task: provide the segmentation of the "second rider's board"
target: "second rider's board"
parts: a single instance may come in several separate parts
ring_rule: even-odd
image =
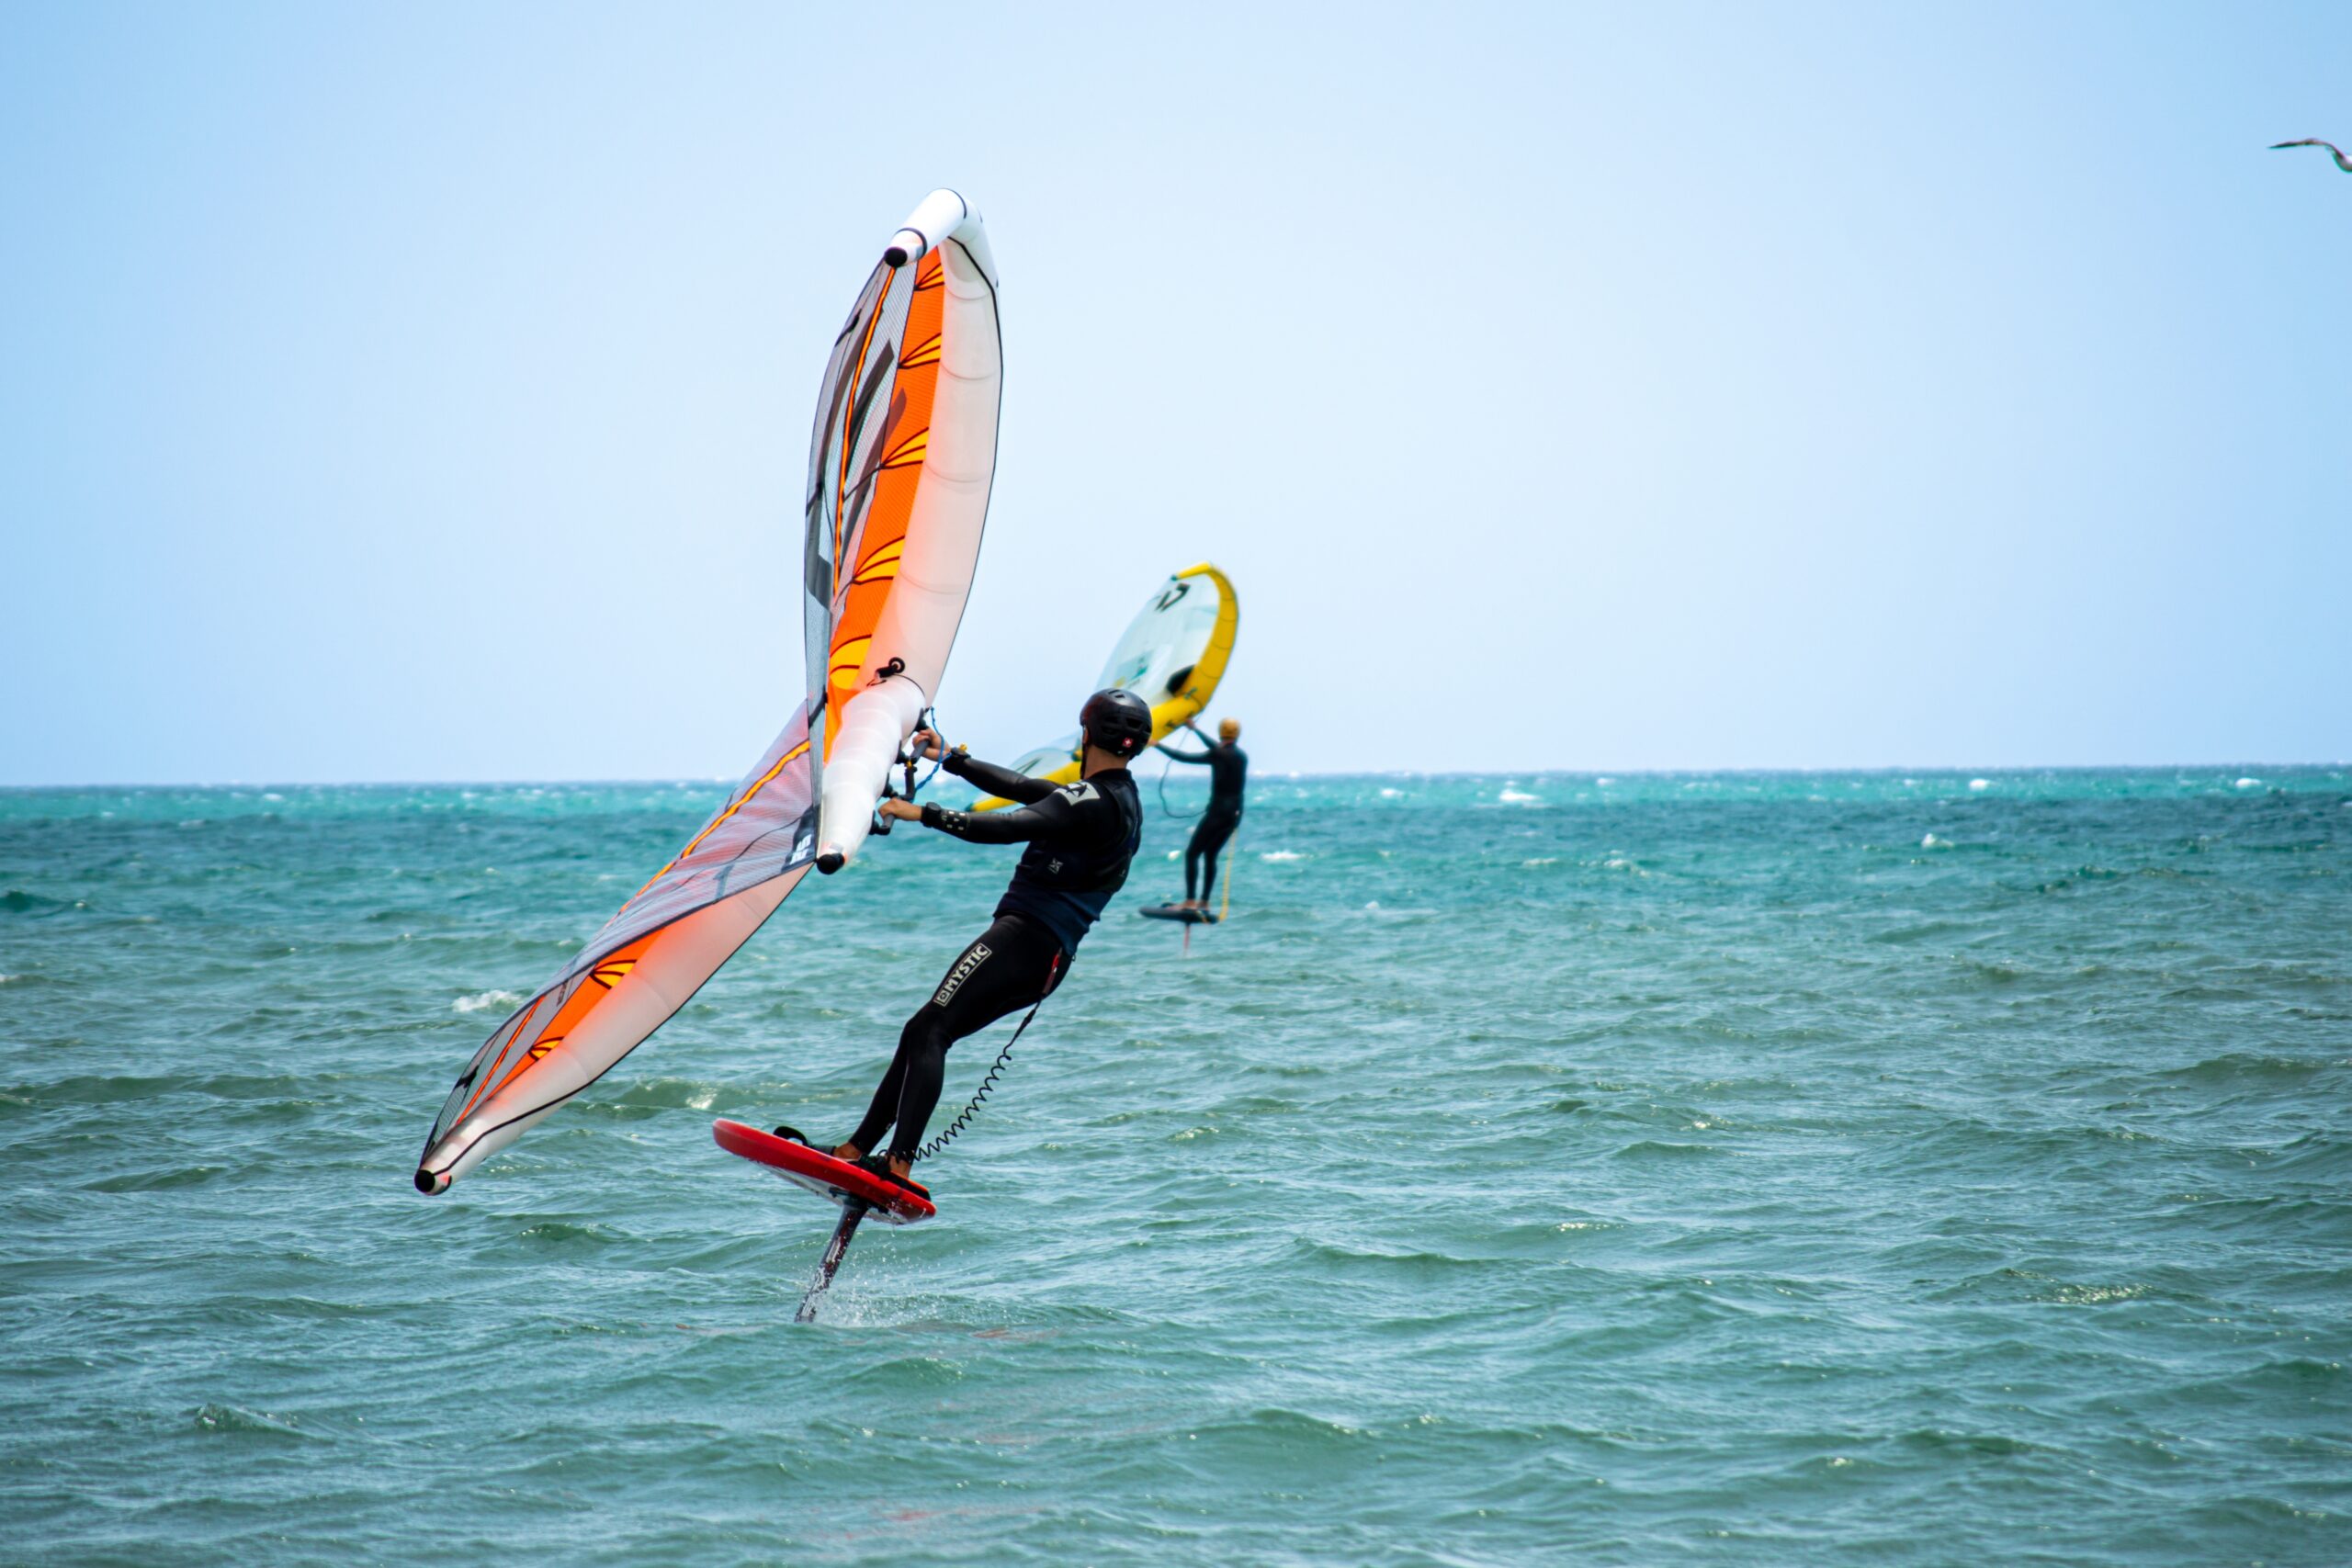
[[[1140,908],[1137,913],[1144,918],[1173,921],[1188,924],[1216,924],[1219,918],[1216,913],[1203,908],[1188,908],[1171,904]]]
[[[908,1224],[936,1215],[935,1205],[909,1190],[810,1146],[729,1119],[714,1122],[714,1139],[722,1149],[771,1169],[774,1174],[837,1202],[865,1204],[876,1217],[890,1224]]]

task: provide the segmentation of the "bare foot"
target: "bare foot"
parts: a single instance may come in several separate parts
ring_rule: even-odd
[[[863,1152],[853,1144],[844,1142],[831,1150],[832,1157],[847,1162],[854,1163],[863,1156]]]

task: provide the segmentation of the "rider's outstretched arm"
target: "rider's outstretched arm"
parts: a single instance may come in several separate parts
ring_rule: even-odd
[[[1049,789],[1046,797],[1019,808],[985,814],[955,811],[928,801],[922,808],[921,820],[925,826],[971,842],[993,844],[1022,842],[1049,835],[1067,835],[1085,830],[1093,818],[1116,809],[1091,784],[1081,783]]]
[[[948,753],[942,762],[943,771],[964,779],[993,795],[1020,803],[1035,803],[1052,794],[1057,786],[1048,781],[1034,778],[1003,767],[980,761],[959,750]]]
[[[1175,761],[1195,764],[1207,764],[1215,761],[1212,753],[1208,749],[1207,737],[1189,719],[1182,722],[1182,727],[1203,743],[1204,750],[1196,753],[1179,750],[1164,740],[1155,744],[1154,749]]]

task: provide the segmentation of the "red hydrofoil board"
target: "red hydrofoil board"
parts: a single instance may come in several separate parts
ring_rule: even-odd
[[[907,1224],[934,1216],[936,1206],[912,1191],[820,1150],[728,1119],[714,1122],[714,1139],[722,1149],[771,1169],[772,1173],[837,1202],[864,1204],[887,1224]]]

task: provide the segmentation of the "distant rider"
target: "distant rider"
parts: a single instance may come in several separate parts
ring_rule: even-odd
[[[1208,766],[1212,773],[1210,799],[1190,838],[1185,853],[1185,898],[1177,908],[1204,911],[1215,886],[1219,852],[1237,829],[1242,818],[1248,760],[1237,743],[1242,728],[1238,720],[1227,716],[1218,722],[1219,740],[1213,742],[1189,721],[1184,725],[1206,748],[1202,752],[1181,751],[1164,743],[1156,749],[1177,761]]]
[[[961,747],[944,753],[936,732],[918,728],[911,739],[922,756],[942,758],[943,770],[1020,807],[990,814],[967,813],[890,797],[880,804],[884,816],[922,825],[972,843],[1028,843],[986,931],[966,948],[902,1030],[895,1056],[855,1133],[831,1152],[928,1196],[910,1173],[941,1092],[945,1053],[956,1042],[1049,995],[1064,978],[1078,943],[1125,881],[1140,841],[1143,810],[1127,763],[1151,740],[1151,713],[1139,697],[1110,688],[1091,695],[1081,710],[1080,780],[1062,787],[971,758]],[[875,1152],[896,1124],[886,1160]]]

